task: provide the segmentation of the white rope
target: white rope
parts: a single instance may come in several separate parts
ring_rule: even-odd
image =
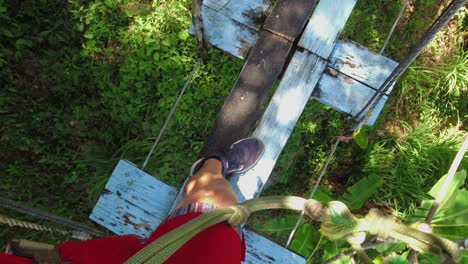
[[[321,181],[327,170],[329,165],[335,154],[335,153],[340,141],[340,137],[337,137],[337,138],[331,151],[329,155],[323,168],[322,169],[320,174],[308,199],[312,199]],[[286,244],[285,247],[288,248],[302,220],[304,215],[304,211],[302,211],[295,225],[295,226],[291,232]]]
[[[379,53],[379,54],[383,54],[384,51],[391,37],[403,14],[407,6],[409,5],[410,1],[411,0],[406,0],[402,7],[401,8],[399,14],[396,19],[393,25],[392,26],[390,31]]]
[[[201,63],[201,58],[199,58],[197,62],[194,66],[191,73],[190,73],[189,77],[185,83],[183,88],[180,93],[176,101],[172,107],[168,116],[165,121],[165,122],[160,130],[158,135],[155,140],[152,146],[152,147],[148,153],[146,158],[141,167],[141,169],[144,169],[148,163],[156,147],[159,142],[162,135],[168,124],[184,93],[192,79],[193,76],[195,72],[198,68]]]

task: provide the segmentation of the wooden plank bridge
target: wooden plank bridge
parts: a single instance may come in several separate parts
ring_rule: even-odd
[[[246,60],[240,75],[218,116],[202,150],[200,156],[223,149],[235,141],[252,134],[265,142],[265,154],[254,168],[244,174],[231,177],[230,181],[240,201],[259,196],[280,154],[305,106],[311,97],[343,113],[354,116],[362,109],[397,65],[394,61],[371,51],[352,41],[339,39],[340,34],[357,0],[322,0],[317,3],[310,0],[277,0],[273,7],[268,0],[205,0],[202,7],[203,19],[208,40],[213,45],[236,57]],[[146,238],[164,220],[181,195],[177,189],[146,173],[127,161],[121,160],[115,169],[91,215],[91,219],[117,234],[136,234]],[[247,263],[306,263],[304,258],[247,229],[246,233]],[[388,94],[383,97],[367,122],[370,126],[375,122],[387,99]],[[273,85],[282,72],[284,74],[274,95],[270,98]]]

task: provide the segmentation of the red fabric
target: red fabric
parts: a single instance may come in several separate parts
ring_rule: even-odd
[[[140,250],[142,245],[138,236],[130,235],[124,236],[114,236],[106,237],[79,242],[67,242],[57,246],[60,250],[60,257],[62,261],[69,261],[74,264],[101,263],[123,263],[136,252]]]
[[[144,244],[139,241],[138,237],[133,235],[105,237],[81,242],[67,242],[57,246],[60,250],[60,258],[64,261],[69,261],[73,264],[92,264],[96,263],[119,264],[124,262],[133,255],[145,246],[161,236],[181,225],[200,215],[202,213],[191,213],[173,218],[161,224]],[[226,223],[222,223],[211,227],[203,231],[191,239],[174,254],[170,257],[166,263],[194,263],[192,264],[204,263],[208,264],[215,263],[237,264],[244,260],[245,256],[245,243],[239,237],[238,233]],[[15,264],[29,264],[33,262],[27,259],[0,254],[0,263]]]
[[[238,234],[231,226],[226,223],[222,223],[206,229],[190,240],[184,245],[173,255],[165,263],[195,263],[193,264],[203,263],[212,264],[210,263],[238,264],[245,259],[245,244],[241,240]],[[186,222],[202,214],[200,213],[189,213],[172,219],[160,225],[145,243],[144,246]]]
[[[33,263],[32,260],[26,258],[18,257],[6,254],[2,252],[0,252],[0,263],[5,264],[31,264]]]

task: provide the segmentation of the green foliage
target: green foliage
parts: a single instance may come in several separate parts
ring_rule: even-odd
[[[360,208],[363,206],[364,202],[368,200],[382,185],[384,181],[382,178],[376,175],[371,175],[362,179],[348,188],[346,193],[344,193],[342,197],[338,199],[345,203],[350,210],[355,210]]]
[[[2,180],[0,191],[5,196],[54,213],[92,224],[87,218],[119,158],[129,159],[138,165],[144,158],[196,60],[198,50],[195,40],[188,36],[191,1],[157,0],[152,2],[131,0],[57,1],[19,1],[0,0],[0,168]],[[342,196],[352,208],[358,209],[369,194],[383,181],[382,187],[370,198],[382,202],[391,202],[402,217],[420,201],[429,197],[427,191],[440,175],[444,175],[462,136],[460,120],[467,117],[466,95],[467,55],[461,46],[451,47],[456,41],[444,34],[427,51],[438,56],[422,58],[410,68],[390,98],[389,110],[384,114],[378,127],[356,133],[356,144],[343,144],[330,166],[329,179],[324,181],[314,198],[323,201]],[[147,169],[172,185],[179,186],[190,164],[195,158],[243,63],[212,48],[204,65],[198,70]],[[322,168],[336,135],[340,132],[346,116],[316,101],[311,101],[307,106],[277,164],[268,194],[292,193],[305,196]],[[378,51],[403,1],[379,1],[363,0],[358,2],[343,35]],[[386,53],[396,60],[400,59],[435,17],[440,3],[432,1],[413,1],[414,10],[404,18],[390,43]],[[317,263],[349,248],[342,242],[321,241],[314,225],[303,223],[291,247],[303,254],[310,255],[309,262]],[[449,235],[459,219],[463,217],[461,205],[465,203],[466,190],[458,191],[444,217],[434,218],[434,230]],[[286,234],[291,230],[298,216],[279,217],[274,214],[265,226],[255,225],[256,229],[271,234]],[[62,239],[38,233],[20,233],[18,229],[2,230],[0,236],[2,241],[13,236],[57,243]],[[348,264],[349,257],[339,261]]]
[[[465,239],[468,235],[467,226],[468,204],[468,192],[465,187],[466,171],[464,170],[456,173],[453,180],[450,184],[443,196],[436,213],[431,222],[434,233],[442,235],[450,239]],[[447,176],[446,174],[434,185],[428,193],[433,199],[422,201],[420,208],[418,208],[413,216],[409,218],[409,221],[413,223],[418,221],[423,222],[434,200],[438,194]]]
[[[290,249],[301,255],[306,257],[311,255],[312,252],[319,242],[320,235],[318,231],[311,225],[306,223],[300,226],[297,231],[294,238],[291,242]]]
[[[319,187],[314,194],[313,199],[317,200],[318,201],[325,202],[329,202],[333,200],[326,191]],[[311,194],[307,194],[308,198],[310,195]]]
[[[462,48],[460,44],[455,43],[456,45],[453,55],[446,59],[445,61],[429,65],[425,62],[418,61],[408,69],[401,83],[402,90],[398,98],[399,112],[407,112],[407,115],[414,115],[420,119],[428,119],[436,117],[445,123],[452,124],[456,124],[460,122],[460,118],[467,117],[468,109],[465,103],[467,99],[468,87],[468,70],[466,66],[468,63],[468,52]]]
[[[196,60],[198,50],[195,39],[188,38],[191,1],[157,1],[152,3],[129,0],[109,1],[24,1],[18,2],[0,0],[0,123],[0,170],[2,174],[1,194],[12,199],[90,224],[88,216],[118,159],[125,158],[138,164],[143,160]],[[147,169],[177,187],[186,176],[187,169],[196,156],[216,115],[236,78],[243,63],[213,49],[208,54],[207,63],[200,67],[164,135]],[[0,234],[3,241],[15,235],[16,230]],[[29,238],[43,235],[28,233],[22,237]]]
[[[348,249],[347,245],[342,241],[331,241],[327,243],[324,246],[323,260],[328,260],[345,251]],[[344,257],[332,263],[335,264],[345,264],[350,262],[351,257]]]
[[[379,201],[392,203],[399,212],[402,217],[414,211],[417,202],[428,198],[427,192],[436,181],[439,175],[443,175],[447,172],[452,161],[462,141],[464,134],[458,127],[445,128],[440,130],[440,121],[433,118],[425,120],[414,128],[405,122],[401,122],[402,130],[397,138],[387,140],[374,144],[370,149],[366,163],[362,171],[369,175],[378,175],[384,179],[383,185],[379,190],[378,194],[372,197]],[[462,162],[462,166],[467,166],[468,162],[466,159]],[[441,131],[437,135],[433,131]]]
[[[338,212],[332,208],[329,209],[331,218],[331,222],[333,225],[343,227],[347,229],[345,230],[352,229],[357,224],[355,220],[356,219],[354,219],[344,216],[339,212]],[[333,232],[336,233],[341,233],[339,232]]]
[[[425,253],[421,253],[423,254],[418,254],[418,263],[425,264],[439,264],[441,263],[440,259],[436,256],[431,254]],[[463,263],[462,261],[461,263]]]
[[[468,207],[468,192],[465,188],[456,193],[456,195],[452,199],[451,204],[446,206],[446,209],[443,214],[438,214],[432,222],[433,232],[441,235],[445,237],[450,239],[461,238],[466,238],[468,235],[468,231],[467,229],[468,223],[467,219],[468,211],[466,208]]]
[[[369,140],[367,135],[368,127],[364,126],[358,131],[353,134],[354,140],[354,141],[360,148],[365,149],[368,147]]]
[[[388,255],[394,252],[400,252],[406,249],[406,245],[403,243],[383,243],[385,244],[381,244],[375,247],[375,250],[384,255]]]
[[[391,264],[407,264],[409,263],[407,259],[401,256],[391,256],[386,259],[386,263]]]

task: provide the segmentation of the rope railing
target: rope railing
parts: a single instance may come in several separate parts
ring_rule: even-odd
[[[39,231],[48,232],[55,234],[66,236],[71,236],[74,238],[81,240],[87,240],[92,238],[88,233],[81,231],[70,231],[57,228],[29,222],[24,221],[20,220],[0,214],[0,224],[4,224],[10,227],[16,227],[27,228],[33,230]]]
[[[234,227],[244,224],[247,220],[251,213],[262,210],[281,209],[287,209],[301,211],[310,218],[321,223],[319,233],[331,240],[346,240],[356,252],[362,261],[366,263],[372,263],[361,245],[365,240],[367,234],[384,239],[392,239],[400,241],[419,251],[430,252],[443,255],[455,262],[461,258],[461,253],[457,244],[447,239],[429,233],[425,233],[412,227],[396,222],[392,217],[383,215],[379,210],[373,208],[364,218],[358,218],[351,213],[344,203],[336,201],[324,203],[311,199],[307,200],[303,198],[294,196],[268,196],[252,199],[237,205],[215,209],[192,220],[164,235],[141,250],[125,263],[129,264],[152,263],[163,263],[183,245],[193,237],[208,227],[225,221]]]

